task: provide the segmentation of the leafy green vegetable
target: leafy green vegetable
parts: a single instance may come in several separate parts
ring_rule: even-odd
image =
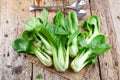
[[[64,36],[59,37],[60,38],[56,41],[59,41],[57,43],[57,47],[58,53],[54,56],[52,56],[56,58],[57,59],[53,61],[56,61],[54,63],[57,68],[55,68],[59,71],[58,65],[57,67],[58,63],[63,69],[61,70],[64,71],[68,68],[69,62],[69,51],[68,53],[69,47],[65,47],[67,46],[66,42],[67,40],[67,36],[64,35]],[[58,38],[58,37],[57,37],[57,38]],[[57,64],[57,65],[56,65],[56,64]]]
[[[65,22],[64,21],[64,17],[61,11],[58,11],[55,17],[54,18],[54,24],[59,26],[60,27],[64,29],[66,29]]]
[[[97,54],[100,54],[105,52],[109,50],[110,48],[110,46],[104,42],[105,37],[103,36],[105,35],[99,35],[97,36],[92,40],[90,44],[89,49],[85,49],[81,51],[83,52],[78,54],[80,55],[76,55],[78,56],[72,61],[71,66],[74,71],[77,72],[83,68],[85,66],[92,64],[96,61],[97,57]],[[102,46],[101,45],[105,45],[104,46],[102,49],[101,51],[101,48],[98,48]]]
[[[29,50],[30,42],[27,40],[21,37],[16,39],[15,39],[12,45],[12,47],[13,47],[15,51],[20,52],[28,52]],[[33,54],[32,52],[31,54]]]
[[[43,16],[42,21],[44,26],[46,26],[48,23],[48,14],[46,10],[44,9],[43,8],[42,14]]]
[[[100,31],[100,21],[98,17],[94,15],[92,16],[91,16],[87,19],[89,20],[83,21],[82,26],[85,30],[88,30],[89,34],[90,35],[88,35],[86,40],[88,44],[89,44],[94,37],[100,34],[102,34]]]
[[[78,21],[77,14],[74,12],[70,12],[68,15],[68,22],[69,30],[71,33],[71,35],[70,36],[75,33],[76,33],[77,30],[78,32]],[[72,56],[72,58],[76,56],[78,52],[77,36],[79,35],[74,36],[74,39],[72,41],[72,45],[71,43],[70,47],[69,51],[70,49],[69,53],[71,58]]]
[[[59,11],[56,15],[54,19],[54,23],[60,27],[61,29],[62,30],[58,29],[57,30],[63,31],[59,33],[63,33],[67,32],[66,35],[68,33],[69,34],[68,37],[70,36],[68,45],[70,43],[72,44],[68,46],[70,48],[69,51],[70,49],[69,53],[72,58],[76,56],[78,51],[77,38],[77,37],[79,33],[77,34],[73,34],[78,32],[78,21],[77,16],[75,12],[70,12],[66,18],[65,19],[61,11]]]
[[[12,45],[15,51],[20,52],[25,52],[25,53],[34,55],[38,57],[43,64],[47,66],[51,66],[52,65],[52,61],[51,57],[41,50],[39,48],[35,47],[33,43],[32,42],[21,37],[22,38],[19,38],[15,39]]]
[[[107,51],[111,48],[109,44],[106,43],[106,38],[102,33],[101,35],[100,29],[100,25],[99,20],[97,16],[91,16],[88,20],[84,22],[85,23],[81,25],[85,28],[84,29],[88,30],[89,34],[88,36],[87,34],[85,38],[82,34],[81,34],[78,39],[78,43],[80,48],[80,52],[78,54],[72,62],[71,64],[71,68],[76,72],[80,71],[82,68],[88,65],[92,64],[96,61],[97,57],[98,54],[102,54]]]
[[[86,20],[82,22],[82,27],[85,31],[82,32],[82,29],[81,32],[78,28],[78,23],[77,14],[74,12],[70,12],[65,18],[61,11],[58,11],[55,16],[53,22],[54,23],[49,23],[48,20],[48,12],[44,9],[43,8],[42,15],[43,15],[42,19],[40,18],[33,17],[28,20],[25,24],[25,29],[23,32],[21,37],[15,39],[13,42],[12,46],[16,52],[23,52],[29,54],[35,55],[45,66],[51,66],[52,64],[53,63],[56,70],[62,72],[68,69],[69,65],[69,56],[73,59],[70,65],[73,70],[73,71],[77,72],[79,71],[86,66],[93,64],[97,59],[97,56],[104,53],[110,49],[111,47],[110,45],[106,43],[106,37],[100,31],[100,21],[98,17],[94,15],[95,16],[91,16]],[[38,78],[42,78],[42,76],[43,75],[39,74],[35,77]]]
[[[26,30],[30,31],[34,29],[35,29],[36,26],[36,28],[41,26],[42,24],[42,22],[40,18],[37,18],[34,17],[30,18],[30,19],[25,25]]]

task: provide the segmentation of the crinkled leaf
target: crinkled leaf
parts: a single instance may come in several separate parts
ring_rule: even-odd
[[[20,52],[28,52],[30,45],[30,41],[27,40],[21,37],[16,39],[15,39],[13,43],[12,42],[12,47],[13,47],[15,51]]]
[[[70,12],[68,15],[68,22],[70,29],[70,30],[72,33],[77,30],[78,30],[78,21],[77,14],[74,12]]]
[[[63,28],[56,26],[55,29],[55,34],[60,35],[68,35],[69,33],[69,32],[64,30]]]
[[[93,33],[94,26],[88,24],[87,21],[83,21],[82,24],[83,29],[87,30],[89,33],[88,37],[92,35]]]
[[[109,44],[100,44],[100,45],[96,47],[93,51],[95,54],[102,54],[109,50],[111,47]]]
[[[39,33],[45,37],[46,37],[46,38],[48,41],[49,43],[50,41],[51,45],[56,46],[55,37],[46,27],[41,27],[41,30],[40,28]]]
[[[37,38],[34,33],[33,31],[29,31],[25,30],[22,34],[22,36],[23,38],[28,40],[31,41],[36,41],[37,39]]]
[[[79,37],[78,35],[78,41],[79,49],[86,48],[87,48],[87,43],[85,38],[83,34],[82,33]]]
[[[68,45],[72,44],[74,38],[77,37],[80,32],[81,31],[77,30],[72,34],[70,35],[68,41]]]
[[[92,16],[90,16],[87,21],[90,25],[92,25],[96,26],[98,31],[100,31],[100,20],[98,16],[94,15]]]
[[[96,36],[95,36],[91,42],[90,41],[90,45],[89,43],[91,49],[93,50],[99,46],[100,45],[106,43],[106,39],[104,35],[98,35]]]
[[[33,18],[30,18],[28,22],[25,23],[25,26],[26,30],[30,31],[35,29],[35,27],[39,27],[43,24],[42,23],[40,18],[31,17]]]
[[[54,24],[59,26],[63,28],[63,29],[67,29],[65,27],[64,17],[61,11],[59,11],[55,14],[57,15],[54,17]]]
[[[42,19],[43,25],[46,26],[48,22],[48,13],[45,8],[44,10],[43,8],[42,13],[42,17],[43,15]]]
[[[82,22],[82,26],[86,31],[87,29],[89,33],[89,37],[93,35],[93,34],[96,35],[100,33],[100,21],[98,17],[94,15],[92,17],[91,15],[88,19],[88,20]]]
[[[53,24],[49,24],[51,23],[47,24],[46,28],[53,34],[55,34],[55,25]]]

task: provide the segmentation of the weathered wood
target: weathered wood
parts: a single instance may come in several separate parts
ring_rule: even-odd
[[[24,27],[24,22],[26,22],[29,18],[29,17],[33,15],[32,13],[29,13],[28,8],[29,5],[33,4],[33,1],[31,0],[0,0],[0,80],[30,80],[31,78],[31,69],[32,71],[31,62],[30,64],[29,60],[31,57],[29,55],[21,54],[16,53],[12,48],[12,42],[15,38],[20,36],[22,31],[23,31]]]
[[[120,34],[119,36],[120,32],[119,29],[120,31],[120,0],[114,0],[116,1],[112,0],[108,0],[110,8],[109,9],[111,13],[112,21],[114,22],[112,22],[114,27],[114,31],[113,42],[114,43],[113,46],[113,51],[114,51],[114,47],[116,51],[114,52],[113,53],[117,53],[115,55],[113,54],[112,55],[114,59],[114,64],[115,66],[114,67],[116,71],[118,79],[119,80],[120,80]],[[117,40],[114,40],[115,39]]]
[[[113,16],[114,15],[113,12],[115,13],[117,13],[113,11],[115,11],[114,9],[116,8],[111,8],[113,9],[112,12],[113,13],[111,13],[110,9],[108,2],[108,1],[116,6],[113,2],[115,1],[111,0],[90,0],[91,8],[92,15],[93,14],[95,14],[99,16],[101,20],[101,29],[103,33],[107,36],[107,41],[112,47],[110,51],[109,51],[105,54],[100,56],[99,59],[100,65],[100,69],[101,79],[104,80],[119,80],[120,78],[120,53],[119,55],[120,50],[119,47],[120,49],[119,42],[120,36],[117,35],[119,35],[119,31],[118,31],[119,29],[118,24],[119,26],[120,24],[118,23],[116,23],[117,25],[114,25],[113,20],[115,21],[115,16]],[[118,11],[117,9],[119,8],[117,8],[116,11]],[[113,7],[113,5],[110,6]],[[111,14],[112,14],[112,16],[111,18]],[[117,2],[116,4],[118,4]]]
[[[120,35],[119,37],[120,31],[119,32],[120,28],[120,0],[114,0],[116,1],[112,0],[108,0],[110,8],[109,9],[111,13],[112,21],[113,19],[113,24],[115,28],[114,27],[117,37],[118,42],[120,45]],[[119,55],[120,57],[120,52]],[[119,49],[118,48],[118,50],[119,50]]]

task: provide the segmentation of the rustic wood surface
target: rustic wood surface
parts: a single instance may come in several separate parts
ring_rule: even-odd
[[[103,33],[107,36],[107,42],[112,46],[111,50],[106,53],[107,54],[101,55],[99,56],[97,61],[92,65],[83,69],[79,72],[75,73],[70,69],[69,68],[66,72],[62,73],[57,72],[53,67],[49,68],[42,65],[40,61],[34,56],[23,54],[19,54],[14,51],[11,46],[12,42],[15,38],[20,36],[22,31],[24,30],[24,24],[30,17],[34,16],[38,17],[42,17],[41,15],[41,11],[30,12],[27,8],[31,5],[50,6],[56,6],[69,5],[75,1],[77,0],[0,0],[0,80],[38,80],[40,79],[36,79],[37,74],[42,74],[42,78],[39,80],[120,80],[120,5],[120,0],[86,0],[87,5],[85,9],[87,11],[87,15],[78,21],[80,22],[84,20],[90,16],[91,15],[97,15],[100,17],[101,21],[101,29]],[[55,14],[56,13],[51,11],[49,13],[49,21],[51,22]],[[66,9],[61,9],[66,11],[68,10]]]

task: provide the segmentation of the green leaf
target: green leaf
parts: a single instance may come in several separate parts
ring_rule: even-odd
[[[48,23],[46,27],[52,34],[55,34],[55,29],[56,25]]]
[[[90,16],[87,21],[90,25],[92,25],[96,26],[98,31],[100,31],[100,20],[98,16],[94,15],[92,16]]]
[[[23,38],[17,38],[13,43],[12,45],[15,51],[20,52],[26,52],[28,54],[32,54],[38,57],[41,62],[45,65],[47,66],[51,66],[52,64],[52,60],[50,56],[41,50],[41,48],[34,46],[35,45],[31,42]]]
[[[55,36],[45,27],[41,27],[41,30],[40,28],[39,33],[43,35],[45,38],[46,36],[46,38],[51,45],[55,47],[56,47]]]
[[[70,29],[70,30],[72,33],[77,30],[78,30],[78,21],[77,14],[74,12],[70,12],[68,15],[68,22]]]
[[[26,52],[27,52],[29,45],[29,41],[24,39],[22,37],[20,38],[15,39],[13,43],[12,42],[12,47],[13,47],[15,51],[20,52],[22,51],[23,53],[23,51]]]
[[[80,32],[81,31],[77,30],[72,34],[70,35],[68,41],[68,45],[72,44],[74,38],[77,37]]]
[[[86,20],[82,22],[82,27],[83,27],[83,29],[87,30],[89,32],[89,37],[93,38],[96,35],[100,34],[100,21],[98,17],[94,15],[93,16],[91,16]],[[91,36],[92,36],[92,37]]]
[[[87,19],[87,24],[88,22],[89,26],[93,27],[92,31],[94,32],[91,32],[95,34],[100,33],[100,21],[98,16],[92,15],[94,16],[90,16],[88,20]]]
[[[48,22],[48,13],[45,8],[44,10],[43,8],[42,13],[42,17],[43,15],[42,19],[43,25],[46,26]]]
[[[67,31],[70,31],[69,20],[68,15],[64,20],[65,26]]]
[[[63,28],[56,26],[55,29],[55,34],[60,35],[68,35],[69,33],[69,32],[64,30]]]
[[[93,50],[99,46],[101,44],[102,44],[106,43],[106,39],[104,35],[99,35],[95,36],[91,42],[90,41],[90,45],[89,43],[91,49]]]
[[[64,30],[63,28],[53,24],[49,24],[45,27],[54,35],[68,35],[69,33],[69,32]]]
[[[12,48],[13,47],[15,51],[20,52],[28,52],[30,46],[30,42],[27,40],[21,37],[16,39],[15,39],[12,44]]]
[[[54,19],[54,24],[60,26],[58,27],[63,27],[61,28],[66,29],[64,19],[64,17],[61,11],[58,11],[55,16]]]
[[[34,28],[39,27],[43,24],[42,23],[40,18],[31,17],[33,18],[30,18],[28,22],[25,23],[25,26],[26,30],[30,31],[36,29]]]
[[[38,46],[40,49],[41,50],[43,51],[44,47],[44,45],[42,41],[37,42],[40,44]]]
[[[29,31],[25,30],[22,34],[22,36],[23,38],[28,40],[31,41],[36,41],[37,39],[35,38],[37,38],[34,33],[33,31]]]
[[[109,50],[111,47],[109,44],[100,44],[100,45],[96,47],[93,51],[95,54],[102,54]]]
[[[36,77],[37,79],[41,79],[43,77],[42,74],[38,74]]]
[[[78,41],[79,49],[86,48],[87,48],[87,44],[86,40],[84,36],[85,35],[81,33],[80,37],[79,35],[78,37]]]
[[[82,24],[83,29],[87,30],[89,33],[88,37],[92,35],[93,34],[94,26],[88,24],[87,21],[83,21]]]

